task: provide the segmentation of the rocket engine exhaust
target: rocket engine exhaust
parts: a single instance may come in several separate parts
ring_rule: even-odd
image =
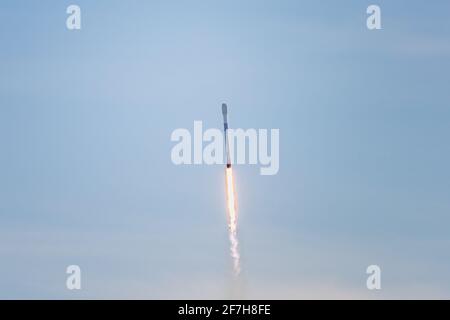
[[[240,256],[238,248],[237,229],[237,204],[235,192],[234,188],[234,184],[232,168],[230,167],[225,169],[226,175],[226,185],[228,217],[229,237],[231,245],[230,250],[231,256],[233,260],[233,269],[235,275],[239,275],[240,271]]]
[[[229,235],[230,242],[231,244],[230,251],[233,262],[233,267],[234,275],[238,276],[241,270],[240,265],[240,257],[238,245],[237,230],[237,199],[234,184],[234,179],[231,164],[229,145],[228,136],[227,137],[228,131],[227,106],[224,102],[222,105],[222,112],[224,120],[224,140],[226,151],[227,162],[225,172],[227,212]]]

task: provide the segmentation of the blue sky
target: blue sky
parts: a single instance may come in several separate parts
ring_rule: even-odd
[[[259,176],[259,166],[237,166],[235,170],[239,203],[239,233],[243,272],[239,286],[239,297],[252,298],[449,298],[450,153],[448,139],[450,132],[450,2],[377,1],[382,11],[382,30],[370,31],[366,28],[366,8],[373,1],[266,1],[1,1],[0,16],[0,298],[230,298],[236,291],[232,279],[225,213],[223,166],[174,166],[170,159],[170,134],[175,128],[192,128],[194,120],[203,120],[204,126],[222,128],[221,102],[228,102],[231,128],[280,128],[280,172],[274,176]],[[65,268],[74,263],[82,268],[82,291],[75,292],[65,289]],[[367,265],[378,264],[382,270],[382,291],[372,292],[365,288]],[[82,8],[82,30],[66,30],[66,7],[74,2]]]

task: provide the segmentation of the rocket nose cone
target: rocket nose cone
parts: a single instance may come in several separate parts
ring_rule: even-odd
[[[227,114],[227,106],[224,102],[222,105],[222,114],[225,115]]]

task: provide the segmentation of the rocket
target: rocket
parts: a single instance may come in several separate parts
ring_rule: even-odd
[[[227,107],[226,103],[223,103],[222,106],[222,111],[224,123],[224,140],[226,155],[227,160],[226,165],[227,169],[231,167],[230,153],[229,147],[228,132],[228,126],[227,111]]]
[[[227,212],[227,216],[229,233],[229,237],[231,245],[230,250],[231,256],[233,260],[233,264],[234,274],[237,276],[240,272],[240,256],[238,247],[237,228],[237,220],[238,216],[237,205],[237,199],[234,184],[233,171],[231,167],[230,149],[228,133],[227,104],[223,103],[222,106],[222,111],[224,123],[224,140],[226,152],[227,162],[225,170],[225,186],[226,192]]]

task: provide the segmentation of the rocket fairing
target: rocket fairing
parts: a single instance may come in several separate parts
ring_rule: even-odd
[[[227,160],[226,164],[227,163],[226,167],[229,168],[231,167],[230,153],[229,146],[228,135],[228,127],[227,110],[227,106],[224,102],[222,105],[222,111],[224,123],[224,139],[226,154]]]

